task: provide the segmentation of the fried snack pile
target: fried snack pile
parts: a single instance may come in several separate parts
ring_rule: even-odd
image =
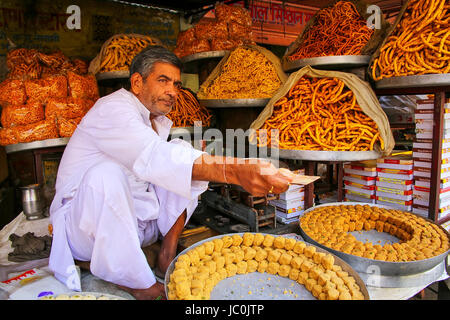
[[[88,74],[88,65],[85,61],[78,59],[71,60],[60,51],[48,54],[46,54],[35,49],[18,48],[8,52],[6,61],[9,72],[6,79],[28,80],[31,79],[37,79],[54,75],[64,75],[69,71],[82,75]]]
[[[374,30],[367,27],[366,22],[360,15],[353,3],[346,1],[339,1],[333,7],[323,8],[316,15],[314,24],[305,32],[303,41],[295,53],[287,58],[291,61],[307,58],[325,56],[352,55],[357,55],[361,54],[361,50],[367,43],[373,34]]]
[[[383,150],[384,143],[380,136],[376,123],[361,110],[352,91],[345,86],[344,82],[336,78],[312,78],[304,75],[290,90],[287,94],[275,103],[272,116],[268,119],[258,131],[258,146],[272,145],[273,147],[277,146],[281,149],[312,150],[341,151],[362,151],[373,150],[375,142],[379,142]],[[279,130],[279,136],[278,141],[273,141],[270,131],[275,129]]]
[[[219,75],[207,86],[202,85],[199,90],[198,96],[202,99],[239,99],[270,98],[278,90],[282,83],[272,62],[267,59],[263,54],[255,50],[243,47],[239,47],[231,52]]]
[[[194,121],[201,121],[202,126],[209,126],[210,124],[211,115],[205,107],[201,106],[195,96],[187,89],[181,88],[178,94],[176,102],[172,110],[167,116],[173,123],[173,127],[183,127],[194,126]]]
[[[71,136],[84,115],[89,111],[99,97],[97,82],[93,75],[81,75],[68,70],[64,74],[47,76],[37,79],[20,80],[16,79],[7,79],[0,83],[0,103],[1,109],[0,124],[0,145],[4,146],[19,143],[25,143],[42,140]]]
[[[304,244],[305,242],[281,236],[264,235],[259,233],[246,233],[239,235],[225,236],[208,241],[194,248],[179,256],[176,262],[168,284],[168,300],[209,300],[211,292],[215,285],[225,278],[240,274],[245,274],[255,272],[265,273],[286,277],[303,285],[317,298],[321,300],[363,300],[364,296],[355,279],[335,263],[333,254],[316,251],[316,247]]]
[[[445,232],[438,226],[420,217],[404,211],[374,207],[366,205],[342,205],[321,207],[309,212],[300,218],[301,227],[311,238],[327,247],[349,254],[370,259],[395,262],[402,262],[426,259],[446,252],[449,248],[449,240]],[[382,232],[390,233],[400,239],[399,243],[379,245],[369,242],[363,243],[347,232],[373,229]]]
[[[372,78],[376,81],[386,78],[398,76],[450,73],[450,5],[448,0],[434,0],[430,1],[420,0],[411,0],[408,5],[401,19],[382,47],[378,56],[373,62],[371,69]]]
[[[99,72],[106,72],[128,70],[134,57],[141,51],[148,46],[157,44],[157,42],[149,36],[136,37],[131,35],[121,34],[113,37],[108,45],[104,49],[102,52],[102,58],[100,64]]]
[[[220,3],[215,6],[215,19],[203,18],[193,27],[179,33],[177,40],[177,45],[174,52],[180,58],[189,55],[202,52],[211,51],[230,50],[240,45],[247,44],[254,44],[252,37],[252,19],[249,12],[244,8],[235,6],[231,6]]]

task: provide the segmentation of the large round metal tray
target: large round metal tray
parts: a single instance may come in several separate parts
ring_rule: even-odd
[[[188,73],[198,73],[200,68],[204,62],[203,60],[208,60],[206,59],[215,60],[219,60],[226,55],[230,51],[224,50],[219,50],[217,51],[211,51],[201,52],[185,56],[180,59],[183,64],[183,72]]]
[[[37,141],[26,143],[21,143],[8,145],[4,147],[7,154],[8,153],[12,153],[22,151],[38,149],[44,148],[66,146],[70,138],[66,137],[68,138],[61,138],[49,139]]]
[[[392,77],[383,79],[375,82],[376,89],[407,88],[414,87],[425,87],[446,86],[450,86],[450,74],[449,73],[445,74],[435,74],[419,75],[396,77]]]
[[[93,296],[98,300],[100,299],[99,298],[104,298],[106,299],[101,299],[99,300],[128,300],[122,297],[110,294],[95,292],[67,292],[69,293],[65,293],[56,295],[51,295],[38,298],[38,300],[56,300],[57,297],[62,295],[66,295],[68,296],[70,300],[86,300],[82,298],[88,295]],[[53,297],[53,299],[42,299],[45,297]],[[75,298],[71,298],[75,296],[78,296]]]
[[[285,300],[289,299],[302,300],[316,300],[316,298],[302,285],[293,280],[275,275],[264,273],[255,272],[242,275],[238,274],[220,281],[214,288],[211,293],[210,300],[266,300],[281,299]],[[200,241],[187,248],[178,254],[169,266],[165,275],[165,285],[166,297],[168,293],[167,283],[168,285],[171,273],[173,272],[177,260],[179,256],[208,241],[226,236],[241,235],[245,233],[233,233],[231,234],[225,234],[208,238]],[[354,277],[366,300],[370,300],[370,297],[365,284],[356,271],[348,264],[334,254],[335,264],[339,266],[350,275]],[[318,252],[329,253],[329,252],[313,244]],[[266,235],[265,232],[260,234]],[[276,237],[279,235],[272,234]]]
[[[269,98],[257,98],[255,99],[203,99],[199,100],[199,103],[206,107],[211,108],[230,108],[253,107],[265,107],[270,100]]]
[[[338,56],[329,56],[308,58],[291,61],[285,60],[283,64],[283,70],[286,72],[292,72],[297,70],[308,65],[317,69],[339,70],[351,68],[355,68],[368,65],[370,60],[370,56],[366,55],[340,55]]]
[[[129,78],[129,70],[121,70],[119,71],[114,71],[98,73],[95,75],[97,80],[99,81],[103,80],[116,79],[124,79]]]
[[[324,151],[304,150],[278,149],[279,157],[283,159],[303,160],[322,161],[355,161],[372,160],[377,159],[381,157],[381,153],[374,151]],[[274,152],[273,148],[271,154]]]
[[[311,238],[302,228],[299,221],[300,232],[303,238],[308,242],[325,249],[330,252],[331,252],[345,261],[355,269],[359,273],[364,273],[369,274],[375,271],[382,276],[403,276],[414,275],[429,271],[444,261],[449,253],[450,249],[446,252],[434,257],[422,260],[405,262],[391,262],[372,259],[357,256],[341,252],[323,245]],[[377,207],[389,209],[395,209],[384,205],[363,203],[359,202],[336,202],[334,203],[328,203],[310,208],[304,211],[304,215],[320,207],[347,205],[368,205],[372,207]],[[434,222],[414,213],[409,213],[425,219],[432,224]],[[439,226],[448,236],[450,235],[446,230]]]

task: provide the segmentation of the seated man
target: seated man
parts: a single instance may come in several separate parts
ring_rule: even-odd
[[[99,99],[91,110],[84,117],[68,143],[60,163],[56,185],[56,193],[50,209],[51,219],[53,226],[53,241],[49,265],[57,278],[73,290],[80,290],[80,280],[74,265],[74,260],[89,261],[92,274],[120,286],[138,299],[153,299],[164,294],[164,285],[157,282],[141,248],[155,242],[162,236],[161,249],[158,255],[157,268],[164,274],[175,256],[179,236],[197,205],[198,196],[207,189],[208,181],[237,184],[255,196],[263,196],[269,192],[280,193],[286,190],[292,178],[287,174],[278,172],[270,162],[261,161],[238,164],[233,161],[225,162],[223,157],[211,156],[178,139],[167,142],[172,122],[165,116],[175,103],[181,82],[181,63],[175,55],[163,47],[156,46],[147,48],[135,57],[130,68],[131,91],[122,89]]]

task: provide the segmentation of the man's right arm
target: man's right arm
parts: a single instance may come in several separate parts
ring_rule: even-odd
[[[255,196],[264,196],[270,192],[275,193],[281,193],[287,190],[292,179],[290,175],[285,172],[283,173],[277,170],[270,161],[260,159],[241,159],[230,157],[210,156],[212,155],[204,154],[194,161],[192,172],[192,180],[211,181],[223,183],[239,185],[243,187],[246,191]]]

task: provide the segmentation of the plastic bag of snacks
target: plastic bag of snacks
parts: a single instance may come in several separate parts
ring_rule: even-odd
[[[42,103],[38,101],[29,101],[25,104],[21,105],[9,105],[3,108],[1,115],[1,123],[3,127],[8,128],[16,126],[29,124],[44,120],[45,116],[44,111],[44,107]]]
[[[55,76],[52,76],[42,79],[25,80],[25,89],[28,99],[35,101],[39,101],[44,103],[50,98],[60,98],[67,97],[68,93],[67,84],[67,78],[63,75],[59,75]]]
[[[7,79],[0,83],[0,106],[6,106],[10,104],[15,105],[23,105],[27,99],[25,89],[24,82],[21,80]]]

